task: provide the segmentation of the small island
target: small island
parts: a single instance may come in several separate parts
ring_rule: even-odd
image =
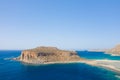
[[[37,48],[25,50],[23,51],[22,52],[20,56],[16,58],[15,59],[23,62],[35,64],[44,64],[59,63],[68,63],[72,62],[81,61],[84,59],[82,58],[80,58],[77,53],[78,52],[73,51],[61,50],[55,47],[37,47]]]

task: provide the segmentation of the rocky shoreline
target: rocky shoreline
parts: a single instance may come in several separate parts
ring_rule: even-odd
[[[14,58],[14,60],[18,60],[24,62],[34,64],[40,64],[55,63],[66,63],[70,62],[74,61],[72,62],[79,61],[84,60],[84,59],[79,57],[75,51],[70,51],[57,49],[56,47],[37,47],[37,48],[25,50],[23,51],[22,52],[20,56],[16,58]]]

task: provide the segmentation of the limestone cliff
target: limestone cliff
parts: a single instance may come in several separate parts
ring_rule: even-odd
[[[76,52],[72,51],[60,50],[54,47],[38,47],[36,48],[22,51],[21,55],[17,58],[18,60],[29,63],[37,63],[35,64],[42,63],[57,62],[62,62],[77,61],[81,60],[83,59],[79,57]]]
[[[105,52],[110,53],[115,56],[120,56],[120,45],[118,45],[113,48]]]

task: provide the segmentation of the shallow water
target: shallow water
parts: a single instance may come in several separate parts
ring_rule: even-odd
[[[16,61],[9,60],[8,58],[12,57],[16,57],[20,55],[21,51],[0,51],[0,80],[120,80],[118,76],[116,77],[117,74],[114,72],[101,68],[96,67],[81,63],[77,63],[63,64],[59,64],[43,65],[30,65],[26,64]],[[85,57],[84,55],[83,57]]]

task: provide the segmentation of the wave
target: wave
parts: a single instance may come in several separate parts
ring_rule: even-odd
[[[13,56],[9,57],[3,59],[5,60],[13,60],[11,59],[16,57]]]
[[[114,76],[120,79],[120,75],[116,75]]]

